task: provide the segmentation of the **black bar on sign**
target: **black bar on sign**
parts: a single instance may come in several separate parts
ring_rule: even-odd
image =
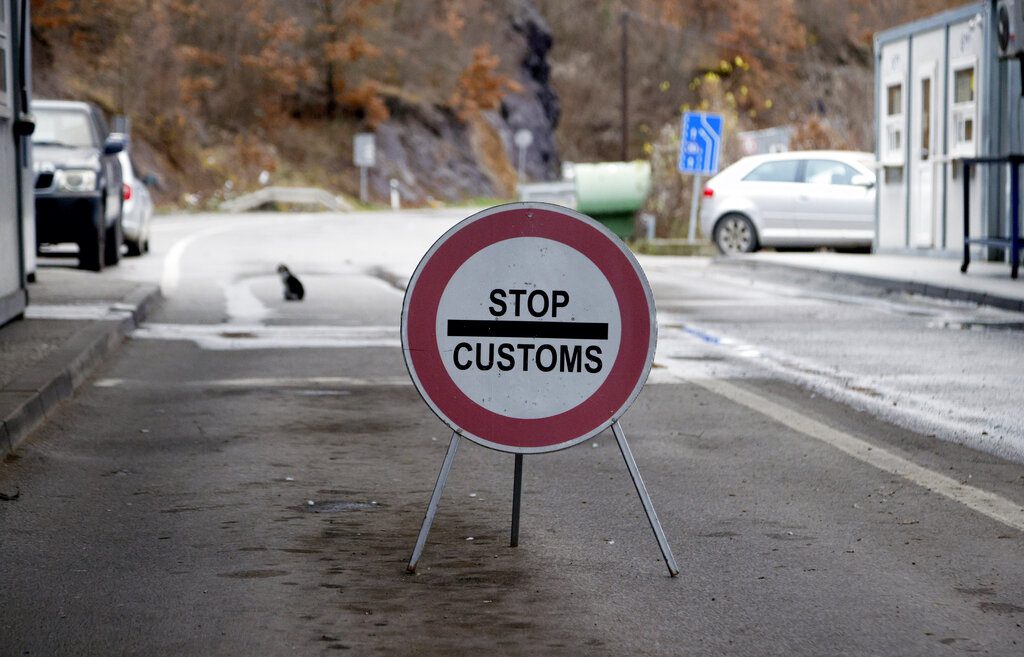
[[[458,320],[448,320],[448,337],[492,337],[565,339],[574,340],[608,340],[608,323],[533,321]]]

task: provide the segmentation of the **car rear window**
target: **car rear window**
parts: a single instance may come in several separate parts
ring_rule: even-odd
[[[764,163],[756,167],[744,177],[744,181],[783,182],[796,182],[799,164],[799,160],[778,160]]]

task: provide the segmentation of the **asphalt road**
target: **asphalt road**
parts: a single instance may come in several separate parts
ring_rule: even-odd
[[[811,289],[802,281],[749,281],[701,260],[643,259],[659,305],[660,341],[651,380],[622,423],[683,573],[670,579],[611,434],[562,452],[526,457],[520,547],[508,548],[513,456],[466,444],[460,449],[417,575],[404,573],[449,436],[409,383],[397,339],[402,283],[433,240],[467,211],[342,215],[179,216],[158,219],[153,253],[102,275],[162,282],[167,299],[160,311],[29,442],[20,457],[0,467],[0,489],[20,488],[17,502],[0,502],[0,655],[358,655],[549,654],[586,655],[1019,655],[1024,653],[1024,466],[1014,461],[1022,443],[1020,332],[961,328],[1020,320],[994,311],[846,288]],[[274,269],[281,262],[301,277],[308,297],[302,303],[284,303]]]

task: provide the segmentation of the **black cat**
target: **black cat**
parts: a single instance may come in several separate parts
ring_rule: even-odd
[[[284,299],[287,301],[302,300],[304,297],[304,287],[298,278],[291,273],[286,265],[280,264],[277,269],[277,271],[281,278],[284,285]]]

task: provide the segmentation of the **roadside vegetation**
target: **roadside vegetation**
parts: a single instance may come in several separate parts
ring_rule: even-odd
[[[412,202],[510,195],[515,185],[514,152],[508,141],[509,98],[531,96],[544,108],[539,118],[553,134],[552,155],[530,170],[533,178],[558,176],[558,160],[585,161],[618,160],[621,156],[620,95],[622,11],[629,10],[629,158],[651,158],[657,179],[648,207],[659,216],[658,235],[680,235],[689,206],[689,184],[673,172],[680,111],[698,108],[726,113],[728,133],[781,125],[794,125],[798,147],[872,149],[872,33],[947,7],[942,0],[508,0],[119,0],[32,0],[36,96],[83,98],[131,119],[135,154],[143,169],[160,174],[159,202],[204,207],[270,179],[276,184],[317,185],[356,196],[359,172],[351,163],[352,134],[419,122],[438,140],[429,147],[453,151],[439,156],[454,157],[463,151],[483,173],[481,185],[452,192],[442,189],[444,177],[421,185]],[[425,146],[422,139],[402,138],[383,156],[395,159]],[[408,157],[403,185],[432,167]],[[538,15],[551,33],[521,27],[524,12]],[[734,138],[725,150],[727,159],[739,154]]]

